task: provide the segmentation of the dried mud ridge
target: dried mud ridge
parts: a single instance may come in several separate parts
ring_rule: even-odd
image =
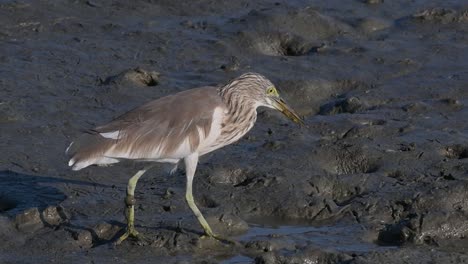
[[[411,1],[331,1],[308,3],[304,1],[227,1],[223,2],[203,1],[74,1],[64,2],[23,0],[0,3],[0,101],[0,238],[0,263],[129,263],[202,263],[400,263],[402,259],[410,263],[458,263],[468,261],[468,221],[468,141],[466,116],[468,100],[467,6],[455,1]],[[149,100],[194,87],[221,83],[246,71],[257,71],[271,78],[288,102],[306,119],[308,127],[299,128],[273,111],[260,108],[257,125],[245,138],[204,158],[198,168],[194,189],[195,200],[216,232],[240,242],[234,246],[200,238],[201,229],[184,201],[185,185],[183,168],[172,177],[166,175],[170,169],[159,165],[141,179],[136,191],[138,205],[136,209],[137,228],[151,240],[147,244],[129,240],[115,248],[111,242],[124,228],[123,200],[127,178],[143,164],[124,163],[110,168],[93,167],[79,172],[70,172],[63,150],[82,130],[102,123]]]

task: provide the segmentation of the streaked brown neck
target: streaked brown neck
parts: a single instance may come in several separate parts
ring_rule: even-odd
[[[219,93],[222,98],[223,102],[227,105],[228,111],[224,124],[226,124],[222,131],[227,134],[231,133],[235,130],[242,134],[245,134],[252,127],[256,120],[257,116],[256,106],[254,101],[250,98],[246,98],[241,92],[238,92],[227,85],[218,89]],[[233,136],[238,135],[238,133],[234,133]]]
[[[218,92],[224,102],[228,108],[230,115],[240,118],[243,116],[248,117],[251,115],[256,115],[256,106],[254,101],[250,98],[245,96],[242,91],[238,91],[234,88],[228,84],[228,85],[218,88]]]

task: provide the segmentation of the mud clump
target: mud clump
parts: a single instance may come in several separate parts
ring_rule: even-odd
[[[443,152],[444,156],[445,156],[450,159],[464,159],[468,158],[468,147],[463,145],[457,144],[455,145],[446,147]]]
[[[77,242],[80,247],[84,248],[88,248],[92,246],[93,244],[93,237],[91,232],[87,230],[80,230],[82,231],[73,232],[73,237]]]
[[[468,10],[463,10],[465,11],[458,12],[452,9],[442,8],[435,8],[431,9],[427,9],[413,15],[413,18],[420,21],[438,22],[442,23],[461,22],[463,23],[468,22]]]
[[[104,223],[100,223],[97,225],[92,229],[95,234],[96,234],[96,238],[101,241],[111,241],[115,239],[117,234],[121,229],[120,227],[108,223],[102,222]]]
[[[15,224],[17,228],[17,229],[23,232],[32,232],[36,231],[44,226],[42,221],[41,219],[41,215],[38,209],[36,208],[31,208],[15,216]]]
[[[67,221],[68,217],[61,206],[48,206],[42,213],[42,218],[45,223],[51,226],[57,226]]]
[[[135,84],[141,86],[155,86],[159,84],[159,79],[160,73],[153,71],[147,71],[143,69],[139,68],[134,69],[126,70],[114,76],[111,76],[105,79],[102,83],[104,85],[114,84],[123,85],[130,83],[131,84]]]

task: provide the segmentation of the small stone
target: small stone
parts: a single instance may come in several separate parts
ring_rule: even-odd
[[[237,168],[239,169],[231,169],[231,170],[221,167],[217,167],[210,173],[209,180],[211,183],[218,184],[227,184],[234,185],[234,186],[243,182],[248,178],[248,172],[243,170],[244,169]]]
[[[19,231],[26,232],[33,232],[43,227],[43,223],[38,208],[30,208],[23,212],[17,215],[16,214],[15,223],[16,227]]]

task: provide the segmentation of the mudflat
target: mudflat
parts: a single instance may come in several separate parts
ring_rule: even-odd
[[[0,263],[374,263],[456,263],[468,261],[468,119],[468,6],[460,1],[385,1],[381,0],[329,1],[152,1],[98,1],[0,0],[0,231]],[[161,164],[145,174],[137,186],[136,227],[151,240],[147,243],[128,240],[116,247],[111,243],[125,228],[123,199],[128,178],[145,164],[124,162],[111,167],[92,167],[76,172],[69,170],[64,150],[82,131],[107,122],[113,118],[152,99],[199,86],[220,84],[247,71],[259,72],[273,81],[281,94],[305,119],[308,126],[301,128],[272,110],[260,108],[258,122],[249,134],[238,142],[202,157],[194,182],[194,199],[216,232],[240,242],[234,246],[200,238],[202,230],[185,201],[185,177],[183,169],[168,177],[169,167]]]

